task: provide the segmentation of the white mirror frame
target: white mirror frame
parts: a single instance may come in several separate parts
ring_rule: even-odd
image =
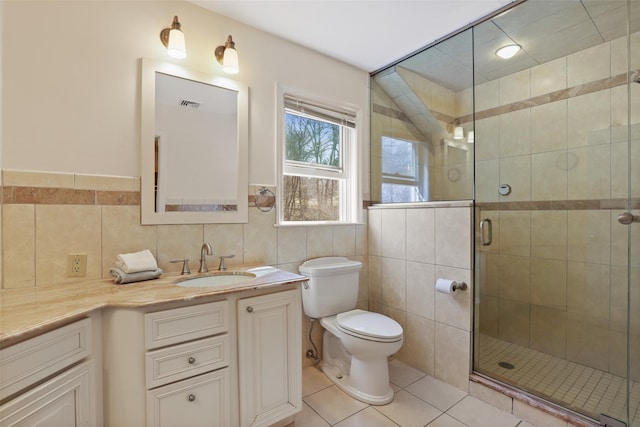
[[[142,225],[165,224],[244,223],[248,223],[248,87],[240,82],[217,76],[203,74],[189,70],[185,67],[177,64],[161,62],[143,58],[141,62],[141,221]],[[238,95],[238,118],[237,122],[238,130],[238,170],[237,189],[238,201],[237,210],[231,211],[183,212],[156,212],[154,192],[155,134],[155,80],[156,72],[175,76],[236,91]]]

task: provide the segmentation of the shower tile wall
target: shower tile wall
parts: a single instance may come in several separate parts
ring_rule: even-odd
[[[626,373],[627,268],[627,227],[617,224],[616,215],[623,211],[628,189],[627,102],[626,69],[626,40],[618,39],[476,87],[476,197],[481,209],[479,217],[493,220],[493,245],[481,248],[482,278],[480,324],[481,333],[621,376]],[[632,175],[634,208],[640,208],[640,84],[631,84]],[[632,360],[640,360],[640,256],[632,256],[631,299],[632,320],[631,354]],[[632,248],[640,248],[640,229],[632,228]],[[632,51],[640,51],[640,32],[632,35]],[[499,184],[511,184],[512,194],[499,196]],[[640,380],[640,365],[632,363],[632,378]],[[634,54],[631,65],[632,70],[640,69],[640,56]],[[505,202],[501,207],[491,202]]]
[[[390,316],[404,327],[404,345],[396,357],[402,361],[461,389],[468,390],[468,377],[471,360],[471,317],[472,285],[469,290],[449,295],[435,292],[435,282],[438,277],[447,278],[471,284],[471,238],[472,209],[469,202],[453,202],[446,204],[415,207],[387,206],[370,208],[368,213],[369,235],[368,239],[369,257],[369,309]]]

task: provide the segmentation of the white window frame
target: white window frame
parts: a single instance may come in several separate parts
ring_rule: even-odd
[[[360,165],[358,147],[359,136],[362,123],[362,112],[355,108],[335,102],[333,103],[277,85],[277,124],[276,128],[277,162],[277,187],[276,191],[277,201],[277,226],[297,226],[353,224],[362,222],[362,200],[360,188]],[[299,99],[329,111],[343,111],[351,116],[355,116],[355,128],[345,132],[345,128],[341,126],[341,170],[320,165],[297,164],[286,160],[285,139],[286,117],[285,96]],[[292,175],[315,178],[337,179],[340,184],[340,200],[339,219],[335,221],[285,221],[283,208],[284,192],[284,175]],[[320,116],[295,112],[295,114],[309,117],[316,120],[323,120]]]

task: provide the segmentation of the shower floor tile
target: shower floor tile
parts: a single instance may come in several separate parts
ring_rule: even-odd
[[[554,402],[596,419],[603,413],[618,419],[626,419],[627,408],[626,403],[626,379],[592,368],[482,334],[479,343],[479,372],[491,373],[493,377],[546,398]],[[631,381],[630,411],[633,427],[640,427],[640,383]]]

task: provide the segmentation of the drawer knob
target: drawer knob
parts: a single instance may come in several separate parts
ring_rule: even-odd
[[[192,356],[188,358],[188,363],[190,364],[194,364],[196,361],[196,359]]]
[[[246,309],[247,312],[252,313],[253,311],[253,307],[250,306],[249,305]]]
[[[189,394],[188,397],[188,401],[192,402],[195,401],[196,397],[194,394]]]

